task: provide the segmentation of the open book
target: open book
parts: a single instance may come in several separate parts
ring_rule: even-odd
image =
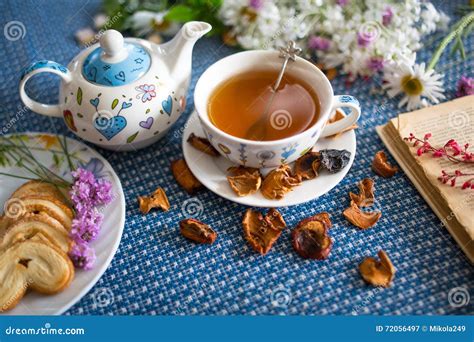
[[[432,146],[441,147],[450,139],[454,139],[462,146],[468,142],[474,150],[474,95],[461,98],[435,106],[407,113],[401,114],[396,118],[390,120],[386,125],[377,127],[377,132],[390,152],[441,221],[440,228],[446,227],[471,262],[474,263],[474,189],[461,189],[462,183],[470,177],[458,180],[454,188],[437,180],[444,170],[449,173],[453,173],[457,169],[467,173],[474,173],[474,163],[469,164],[463,163],[454,164],[445,158],[435,158],[430,154],[416,155],[417,147],[413,147],[413,143],[406,142],[402,138],[407,137],[412,133],[422,140],[426,133],[431,133],[432,137],[428,140]]]

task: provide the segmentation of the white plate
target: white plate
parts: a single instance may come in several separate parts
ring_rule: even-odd
[[[185,126],[182,143],[184,157],[190,169],[197,179],[207,188],[222,197],[234,202],[249,206],[258,207],[282,207],[300,204],[317,198],[325,194],[341,182],[349,170],[354,160],[356,149],[356,136],[354,131],[343,133],[340,137],[333,139],[327,139],[321,138],[315,146],[315,150],[328,149],[345,149],[351,153],[349,164],[344,169],[337,173],[331,174],[326,171],[322,171],[318,177],[312,180],[303,181],[301,185],[296,187],[281,200],[271,200],[264,198],[260,191],[254,194],[242,197],[237,196],[230,187],[226,178],[228,167],[233,165],[228,159],[220,157],[213,157],[199,151],[191,146],[187,141],[188,136],[193,133],[204,138],[204,133],[197,118],[196,111],[190,117]],[[269,170],[263,170],[264,175]]]
[[[94,169],[112,183],[113,201],[108,205],[103,207],[104,221],[98,239],[90,245],[96,250],[97,259],[94,268],[88,271],[76,270],[76,275],[70,286],[62,292],[55,295],[46,296],[32,292],[27,293],[16,307],[3,314],[12,315],[55,315],[62,314],[83,297],[95,284],[106,270],[115,254],[120,242],[125,222],[125,200],[120,180],[108,162],[98,153],[89,147],[75,140],[67,138],[69,152],[75,156],[74,162],[82,164]],[[33,149],[30,150],[37,159],[44,165],[49,166],[55,173],[69,177],[66,160],[61,160],[55,165],[52,151],[62,151],[55,135],[38,133],[25,133],[26,144],[34,148],[48,148],[47,152]],[[0,205],[4,203],[15,189],[27,181],[0,175]],[[22,169],[13,166],[0,166],[0,172],[5,172],[32,177]]]

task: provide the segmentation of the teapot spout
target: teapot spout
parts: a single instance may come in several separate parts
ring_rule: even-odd
[[[185,24],[183,26],[173,39],[166,43],[159,45],[159,50],[168,68],[171,78],[176,82],[179,87],[184,87],[187,89],[191,77],[192,57],[192,52],[195,42],[211,30],[212,26],[205,22],[193,21]]]

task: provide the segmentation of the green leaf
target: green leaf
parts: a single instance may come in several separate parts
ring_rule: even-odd
[[[113,109],[116,107],[119,102],[119,101],[117,98],[113,100],[111,107]]]
[[[61,165],[61,161],[59,157],[56,153],[53,153],[53,161],[55,166],[58,167]]]
[[[82,99],[83,95],[82,90],[79,86],[77,93],[77,102],[80,106],[82,103]]]
[[[185,5],[177,5],[173,7],[172,7],[166,15],[165,18],[167,20],[179,22],[183,22],[190,21],[196,19],[195,11],[191,8]]]
[[[132,143],[138,135],[139,132],[137,130],[137,132],[127,138],[127,143]]]
[[[461,35],[459,34],[458,34],[456,39],[457,39],[459,46],[460,53],[463,60],[467,59],[466,58],[466,55],[464,45],[462,41]]]

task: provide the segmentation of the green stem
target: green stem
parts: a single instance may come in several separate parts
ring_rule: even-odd
[[[2,175],[14,178],[30,180],[36,180],[37,178],[28,177],[24,176],[20,176],[7,173],[0,172],[0,175]]]
[[[61,154],[65,155],[65,152],[63,151],[52,149],[43,148],[39,147],[26,147],[30,150],[41,151],[45,151],[54,153]],[[3,147],[9,147],[15,149],[25,149],[25,147],[16,145],[9,145],[1,144],[0,142],[0,148]],[[76,160],[83,162],[85,162],[83,159],[76,156],[70,154],[70,158]]]
[[[439,59],[447,46],[452,40],[456,38],[457,35],[461,35],[464,28],[470,24],[474,19],[474,11],[461,18],[453,27],[455,27],[442,41],[434,53],[427,67],[427,70],[433,69],[439,60]]]
[[[19,163],[22,159],[27,162],[31,165],[35,165],[43,172],[43,176],[29,168],[23,163],[23,167],[34,174],[35,174],[43,180],[46,181],[50,177],[58,179],[60,183],[66,184],[70,184],[69,182],[60,176],[54,173],[36,160],[29,150],[25,144],[21,140],[21,143],[25,148],[14,152],[17,156],[21,158],[20,160],[16,158],[11,154],[13,151],[6,152]],[[9,144],[10,146],[13,144]]]
[[[67,141],[67,137],[65,136],[63,136],[64,141],[61,140],[61,137],[58,137],[58,139],[60,143],[65,155],[66,155],[67,160],[70,171],[71,172],[75,170],[75,169],[71,160],[70,155],[68,150]]]

